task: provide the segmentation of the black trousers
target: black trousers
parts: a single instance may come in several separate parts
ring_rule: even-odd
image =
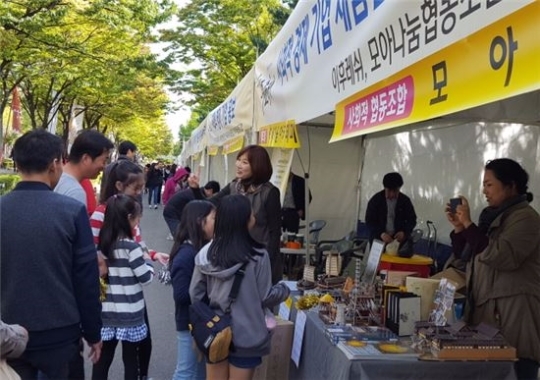
[[[300,218],[296,209],[288,208],[284,208],[286,209],[282,209],[282,230],[297,234],[299,230]]]
[[[516,373],[517,380],[536,380],[538,377],[539,366],[539,362],[530,359],[526,359],[520,358],[514,365],[514,369]]]
[[[138,355],[138,347],[141,342],[132,342],[122,341],[122,357],[124,365],[124,380],[139,380]],[[93,365],[92,374],[92,380],[108,380],[109,369],[113,361],[118,340],[112,340],[110,341],[105,341],[104,340],[100,359],[97,363]]]
[[[18,359],[8,359],[8,364],[18,373],[22,380],[31,380],[38,379],[38,373],[45,375],[48,379],[63,380],[70,379],[69,374],[69,362],[75,355],[79,355],[78,344],[78,340],[72,343],[58,348],[53,349],[30,351],[25,351]]]

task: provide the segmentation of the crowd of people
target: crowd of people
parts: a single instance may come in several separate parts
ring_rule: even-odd
[[[173,167],[165,169],[158,163],[143,167],[135,162],[137,146],[127,141],[120,144],[118,160],[106,165],[114,144],[97,131],[83,131],[75,140],[65,162],[63,144],[60,138],[41,129],[25,133],[14,144],[13,157],[21,178],[14,190],[0,199],[1,249],[0,289],[2,322],[0,326],[2,357],[22,379],[84,379],[83,341],[89,346],[88,355],[93,364],[91,379],[107,379],[117,345],[121,342],[125,379],[147,380],[152,349],[151,332],[143,289],[154,277],[153,260],[166,265],[171,273],[178,345],[177,364],[172,379],[251,379],[256,368],[270,349],[272,309],[288,297],[290,291],[283,283],[283,260],[280,249],[282,227],[294,233],[305,213],[305,184],[299,176],[291,175],[282,208],[279,189],[270,182],[273,170],[268,152],[259,145],[248,145],[237,154],[235,179],[222,188],[213,180],[201,188],[198,177],[187,168]],[[477,225],[471,221],[469,201],[461,195],[458,206],[447,204],[444,211],[454,229],[450,235],[454,254],[447,264],[467,270],[467,323],[488,323],[500,329],[509,343],[517,348],[516,376],[520,379],[536,378],[540,359],[540,233],[540,215],[529,205],[533,196],[528,190],[528,173],[514,160],[503,158],[488,162],[484,169],[483,189],[488,205],[482,212]],[[412,200],[400,191],[404,182],[400,173],[387,173],[383,179],[383,189],[370,199],[365,216],[371,239],[400,243],[400,255],[408,256],[417,219]],[[205,300],[218,314],[231,313],[234,349],[225,361],[217,363],[204,362],[194,345],[189,329],[189,304]],[[140,226],[146,190],[148,194],[148,207],[155,209],[164,201],[163,216],[174,241],[170,253],[153,251],[143,241]],[[228,297],[236,272],[240,267],[246,272],[234,304]],[[85,182],[95,178],[104,170],[101,191],[97,200]]]

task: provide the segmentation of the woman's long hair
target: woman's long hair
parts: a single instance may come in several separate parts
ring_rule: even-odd
[[[169,261],[169,267],[171,267],[175,256],[177,255],[180,247],[186,240],[190,241],[197,252],[210,240],[206,238],[203,228],[203,220],[216,208],[211,202],[203,200],[193,200],[188,203],[183,210],[179,226],[174,237],[175,242],[171,250]]]
[[[123,238],[133,239],[133,235],[132,228],[129,220],[141,215],[141,208],[136,199],[130,196],[121,194],[117,194],[108,199],[102,227],[99,234],[99,240],[98,249],[109,259],[114,259],[113,254],[115,246],[117,241]]]
[[[143,175],[143,171],[141,167],[130,160],[120,160],[114,163],[106,179],[106,182],[104,186],[104,191],[100,195],[99,203],[105,203],[111,196],[120,193],[115,184],[119,181],[125,188],[133,183],[134,183]]]
[[[209,252],[210,262],[215,266],[223,268],[229,268],[238,263],[243,263],[248,261],[255,255],[261,254],[253,248],[263,248],[264,245],[254,240],[249,233],[248,226],[252,212],[251,204],[248,198],[242,195],[237,194],[225,196],[221,201],[217,209],[214,233],[214,238],[209,248]]]

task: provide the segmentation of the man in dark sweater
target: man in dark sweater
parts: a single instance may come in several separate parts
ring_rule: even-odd
[[[377,193],[372,197],[368,203],[366,214],[366,223],[370,230],[370,242],[374,239],[379,239],[386,243],[390,243],[395,239],[401,244],[408,240],[416,224],[417,217],[412,203],[409,197],[399,191],[403,184],[403,177],[396,172],[385,174],[383,181],[384,190]]]
[[[195,199],[195,195],[189,187],[188,189],[180,190],[171,197],[165,206],[163,212],[163,216],[169,228],[171,236],[169,240],[173,240],[178,226],[180,222],[183,210],[189,202]],[[201,192],[201,199],[209,198],[220,191],[220,186],[218,182],[214,181],[209,181],[204,187]]]
[[[36,379],[39,371],[50,379],[68,379],[68,363],[78,352],[78,341],[82,336],[90,346],[90,358],[94,363],[99,359],[101,351],[101,304],[99,300],[99,278],[96,254],[89,222],[84,205],[77,200],[52,192],[62,173],[62,159],[63,145],[61,139],[43,130],[35,130],[25,134],[16,141],[13,150],[13,157],[22,179],[12,192],[0,198],[1,247],[0,290],[2,319],[7,323],[20,325],[29,331],[29,341],[22,357],[7,361],[23,379]]]

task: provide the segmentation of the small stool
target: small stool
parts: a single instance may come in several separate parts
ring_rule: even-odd
[[[416,254],[409,258],[400,257],[383,253],[380,260],[379,266],[379,270],[413,271],[418,273],[420,277],[429,278],[431,272],[430,268],[433,263],[433,259],[428,257]]]

